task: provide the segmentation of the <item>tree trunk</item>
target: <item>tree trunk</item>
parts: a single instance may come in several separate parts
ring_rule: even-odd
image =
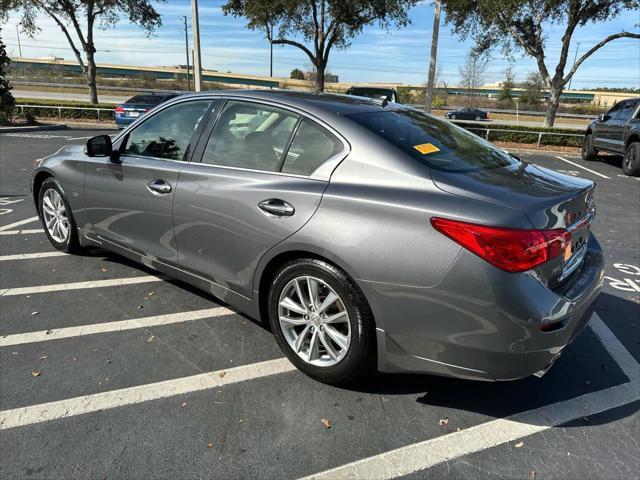
[[[92,44],[86,49],[87,64],[86,68],[85,75],[86,82],[89,88],[90,100],[91,104],[98,104],[98,100],[96,78],[96,67],[94,55],[95,53],[95,49]]]
[[[545,118],[544,127],[553,127],[560,100],[560,96],[562,92],[562,85],[555,81],[551,84],[550,91],[550,95]]]
[[[316,66],[315,90],[316,93],[320,92],[324,92],[325,84],[325,76],[326,64],[322,62],[318,62]]]

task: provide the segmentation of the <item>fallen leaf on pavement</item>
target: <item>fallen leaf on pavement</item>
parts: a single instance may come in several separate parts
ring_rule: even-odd
[[[441,426],[448,425],[449,421],[448,417],[446,417],[439,420],[439,425]]]
[[[43,355],[45,356],[41,356],[40,359],[43,360],[48,358],[48,355]]]
[[[142,309],[145,307],[143,305],[139,305],[135,308],[138,309]]]
[[[324,418],[321,421],[321,422],[325,429],[327,429],[331,428],[331,425],[328,419]]]
[[[517,443],[513,446],[516,448],[521,448],[525,445],[524,444],[522,441]]]
[[[213,448],[214,445],[213,442],[209,442],[208,444],[207,442],[207,448]]]
[[[220,371],[222,372],[218,372],[218,376],[222,378],[223,377],[227,374],[226,373],[225,371]]]
[[[32,377],[37,377],[41,375],[41,372],[39,371],[33,370],[31,373]]]
[[[147,338],[147,343],[151,343],[154,342],[155,338],[154,334],[153,336],[152,334],[151,336]]]
[[[183,407],[187,406],[187,402],[183,402],[181,405],[181,407]]]
[[[103,267],[102,269],[101,267],[101,271],[103,272],[107,272],[108,270],[108,269]]]
[[[30,313],[32,314],[30,315],[34,316],[39,314],[39,312],[37,311],[35,311]]]
[[[536,479],[537,475],[537,472],[534,470],[533,469],[530,473],[530,477],[532,480]]]

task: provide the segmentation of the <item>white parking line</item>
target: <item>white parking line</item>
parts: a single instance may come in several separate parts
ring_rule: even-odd
[[[302,480],[318,480],[350,478],[389,479],[423,470],[443,462],[481,451],[540,432],[585,416],[592,415],[640,400],[640,365],[631,355],[599,317],[595,313],[591,320],[591,327],[612,357],[630,381],[626,383],[514,415],[504,419],[498,419],[460,431],[413,444],[366,458],[306,477]]]
[[[292,371],[296,368],[285,358],[276,359],[237,367],[226,370],[211,372],[149,384],[116,390],[42,404],[2,411],[0,413],[0,429],[6,429],[18,427],[90,413],[169,397],[214,388]]]
[[[15,227],[26,224],[34,222],[40,219],[36,216],[25,219],[9,224],[1,226],[0,227],[0,231],[5,231],[10,230]]]
[[[611,178],[607,176],[598,172],[583,166],[579,164],[566,159],[560,156],[556,156],[556,158],[582,169],[596,175],[606,179],[610,179]]]
[[[150,275],[148,276],[130,277],[126,278],[102,280],[57,284],[28,287],[11,288],[5,289],[0,289],[0,296],[13,296],[71,290],[96,288],[127,285],[151,282],[162,281],[163,277]]]
[[[167,325],[234,314],[234,312],[224,307],[217,307],[208,309],[132,319],[128,320],[93,324],[42,331],[37,331],[10,335],[0,338],[0,347],[32,343],[103,333],[118,332],[134,329]]]
[[[0,231],[0,235],[14,235],[25,234],[23,235],[29,234],[44,233],[44,229],[25,229],[21,230],[14,230]]]
[[[0,256],[0,261],[28,260],[33,259],[45,258],[61,256],[66,256],[67,254],[63,252],[59,251],[48,251],[50,252],[45,252],[25,254],[20,254],[8,255]]]

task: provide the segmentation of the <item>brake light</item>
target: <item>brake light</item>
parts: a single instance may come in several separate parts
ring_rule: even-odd
[[[434,217],[430,221],[435,229],[498,268],[510,272],[520,272],[528,270],[559,256],[564,253],[571,240],[571,233],[564,229],[539,230],[535,229],[514,229],[481,225]]]
[[[118,106],[115,107],[115,112],[118,113],[124,113],[124,107],[118,105]]]

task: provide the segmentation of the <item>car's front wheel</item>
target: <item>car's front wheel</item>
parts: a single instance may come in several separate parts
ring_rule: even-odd
[[[592,146],[593,138],[591,133],[585,135],[582,147],[582,156],[583,160],[588,161],[592,161],[597,159],[598,151]]]
[[[375,335],[371,310],[361,290],[347,274],[329,263],[315,259],[308,258],[293,261],[283,266],[275,276],[269,295],[269,318],[272,330],[282,350],[294,365],[309,376],[326,383],[339,384],[347,382],[366,371],[370,367],[375,349]]]
[[[640,176],[640,142],[631,142],[627,147],[623,158],[622,167],[624,174],[630,176]]]
[[[477,121],[481,121],[483,119],[479,116],[476,116],[475,120]]]
[[[456,115],[451,115],[450,118],[451,119],[455,120],[457,118]]]
[[[59,184],[53,177],[49,177],[43,182],[39,192],[38,203],[40,217],[46,234],[51,244],[57,249],[67,253],[71,253],[80,249],[77,230],[71,209],[64,195],[64,191]]]

